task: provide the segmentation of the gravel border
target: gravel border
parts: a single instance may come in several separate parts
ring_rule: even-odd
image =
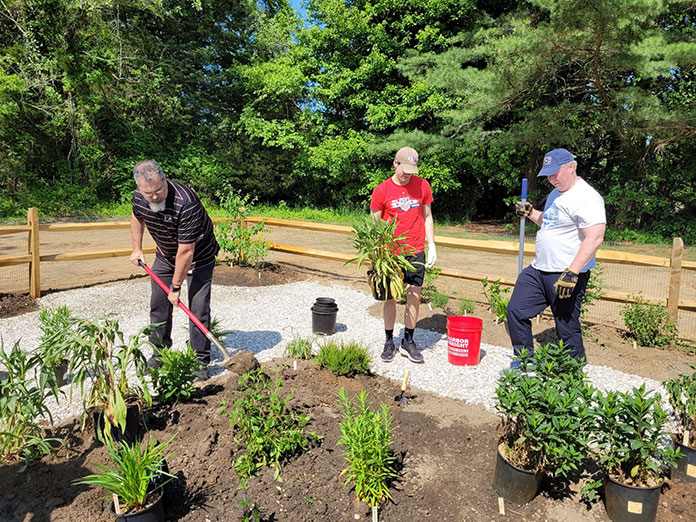
[[[391,363],[383,363],[379,357],[384,341],[382,318],[369,316],[368,310],[374,303],[372,296],[341,285],[326,286],[314,281],[302,281],[282,285],[259,287],[237,287],[212,285],[212,316],[220,321],[219,328],[225,332],[220,341],[232,351],[236,349],[250,350],[261,363],[282,356],[287,343],[297,336],[315,339],[315,350],[327,339],[357,341],[367,346],[372,357],[372,372],[400,382],[406,368],[411,370],[410,384],[414,387],[473,404],[479,404],[494,412],[495,390],[498,378],[511,362],[512,348],[481,343],[481,362],[476,366],[454,366],[447,361],[447,336],[434,331],[416,329],[414,339],[423,352],[425,364],[415,364],[398,355]],[[117,319],[126,336],[133,334],[148,323],[150,282],[142,281],[70,290],[51,294],[38,300],[41,309],[67,305],[74,316],[91,318],[101,314],[110,314]],[[669,410],[666,391],[658,381],[626,373],[604,366],[587,364],[587,372],[590,379],[599,389],[625,391],[645,383],[647,388],[661,392],[663,405]],[[40,339],[38,311],[3,320],[0,332],[5,350],[9,350],[17,340],[24,350],[35,349]],[[326,339],[311,332],[311,308],[317,297],[333,297],[338,305],[337,332]],[[175,310],[172,334],[174,345],[183,347],[188,337],[188,320],[181,310]],[[75,397],[72,404],[50,404],[55,420],[59,421],[76,415],[79,411],[79,398]],[[394,334],[403,335],[403,324],[397,322]],[[211,366],[213,375],[225,372],[220,366]],[[220,355],[213,346],[213,359],[221,359]]]

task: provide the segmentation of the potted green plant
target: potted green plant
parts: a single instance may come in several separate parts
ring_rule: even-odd
[[[354,225],[353,245],[357,252],[357,256],[349,260],[344,264],[357,263],[358,269],[365,263],[369,263],[368,280],[373,296],[378,300],[399,299],[404,290],[403,279],[404,272],[414,270],[414,267],[405,257],[414,253],[412,247],[405,242],[406,238],[404,234],[394,237],[394,233],[397,225],[395,220],[387,221],[370,216],[366,216],[357,221]]]
[[[115,437],[118,441],[122,439],[132,443],[137,435],[141,408],[146,404],[150,407],[152,400],[145,378],[148,373],[147,360],[142,350],[145,345],[151,345],[147,339],[151,327],[147,326],[126,340],[117,320],[102,316],[93,320],[79,319],[69,340],[76,346],[69,366],[74,373],[71,385],[71,393],[74,386],[78,387],[83,398],[84,413],[94,412],[97,435],[100,440]],[[91,385],[85,394],[87,380],[91,378]],[[135,378],[128,380],[132,374]]]
[[[644,384],[628,393],[612,391],[596,394],[594,438],[598,460],[605,474],[605,503],[608,515],[613,522],[626,520],[651,522],[655,519],[664,475],[670,466],[674,466],[680,452],[670,444],[665,444],[667,415],[660,403],[661,395],[647,391]],[[596,481],[582,489],[598,488],[602,481]]]
[[[535,496],[544,474],[564,478],[576,471],[584,460],[593,422],[591,406],[595,390],[588,382],[584,372],[585,360],[574,360],[562,343],[539,346],[534,355],[528,357],[526,352],[520,355],[521,366],[518,371],[505,371],[498,383],[496,407],[502,416],[497,459],[494,480],[494,488],[504,499],[517,504],[527,503]]]
[[[668,392],[670,404],[678,416],[680,431],[674,435],[674,441],[683,456],[678,459],[676,468],[672,473],[672,478],[678,478],[685,482],[696,482],[696,371],[690,375],[683,374],[675,378],[662,382]]]
[[[37,351],[44,367],[52,369],[55,375],[56,386],[60,387],[65,384],[65,375],[68,370],[70,356],[73,347],[70,341],[69,333],[74,326],[76,320],[65,305],[52,309],[44,309],[39,312],[40,327],[42,334]]]
[[[119,521],[127,522],[132,519],[141,522],[164,522],[165,516],[163,505],[164,495],[164,486],[175,477],[167,469],[164,451],[175,436],[163,443],[158,443],[152,436],[145,445],[136,440],[133,444],[122,443],[117,447],[111,440],[106,443],[112,465],[96,464],[102,471],[72,482],[77,485],[94,485],[103,487],[111,493],[111,511]]]

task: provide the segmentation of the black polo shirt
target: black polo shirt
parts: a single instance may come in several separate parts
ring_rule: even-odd
[[[165,208],[161,213],[152,211],[148,202],[137,189],[133,195],[132,202],[133,213],[137,219],[145,224],[157,247],[156,257],[170,266],[174,267],[179,244],[195,244],[192,267],[205,267],[214,263],[219,247],[214,234],[212,222],[196,193],[191,189],[180,183],[166,179],[168,190]]]

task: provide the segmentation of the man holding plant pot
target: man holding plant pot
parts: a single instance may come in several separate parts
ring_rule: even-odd
[[[375,188],[372,195],[370,206],[372,217],[387,221],[396,220],[397,224],[394,237],[405,235],[405,242],[413,248],[414,254],[406,257],[415,266],[415,270],[404,272],[404,282],[406,286],[405,332],[399,348],[400,353],[416,363],[424,363],[423,357],[414,341],[413,336],[419,312],[420,296],[425,274],[425,269],[433,266],[437,259],[434,238],[434,229],[431,205],[433,199],[430,184],[424,179],[414,175],[418,173],[418,154],[414,148],[404,147],[397,152],[393,162],[394,174]],[[393,338],[393,333],[396,315],[396,302],[394,298],[385,301],[383,311],[386,340],[381,357],[384,362],[392,361],[396,353],[396,348]],[[428,242],[427,257],[426,264],[425,238]]]
[[[541,227],[536,236],[536,258],[519,275],[507,308],[507,325],[515,354],[519,355],[524,347],[532,354],[534,349],[530,318],[534,317],[550,306],[554,316],[557,334],[576,359],[585,358],[580,321],[580,312],[591,269],[595,266],[595,254],[603,241],[606,225],[606,218],[603,198],[577,174],[575,156],[565,149],[554,149],[545,156],[538,177],[546,177],[554,189],[548,197],[543,212],[533,208],[530,202],[519,202],[515,204],[517,216],[525,216]],[[521,361],[512,361],[511,370],[519,367]]]
[[[189,309],[206,327],[210,329],[210,296],[215,257],[220,248],[214,234],[212,222],[200,200],[193,190],[180,183],[166,179],[160,165],[152,159],[137,163],[134,169],[134,178],[138,188],[132,199],[131,229],[133,249],[129,260],[138,267],[145,259],[142,249],[143,232],[146,226],[157,246],[156,255],[152,270],[171,289],[168,296],[153,280],[151,284],[150,323],[165,323],[154,330],[150,340],[157,348],[172,347],[171,335],[173,306],[178,304],[182,285],[186,280],[188,292]],[[207,366],[210,360],[210,342],[191,321],[189,327],[191,346],[196,352],[201,363]],[[208,378],[207,368],[196,373],[198,378]]]

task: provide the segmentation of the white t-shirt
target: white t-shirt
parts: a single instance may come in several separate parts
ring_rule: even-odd
[[[584,238],[583,229],[594,225],[606,223],[605,211],[603,198],[588,184],[581,177],[570,190],[562,193],[555,188],[548,197],[543,214],[543,220],[542,225],[536,236],[536,256],[531,265],[538,270],[550,272],[561,272],[571,265],[577,254],[581,243]],[[593,268],[596,264],[594,256],[590,261],[580,272],[585,272]]]

